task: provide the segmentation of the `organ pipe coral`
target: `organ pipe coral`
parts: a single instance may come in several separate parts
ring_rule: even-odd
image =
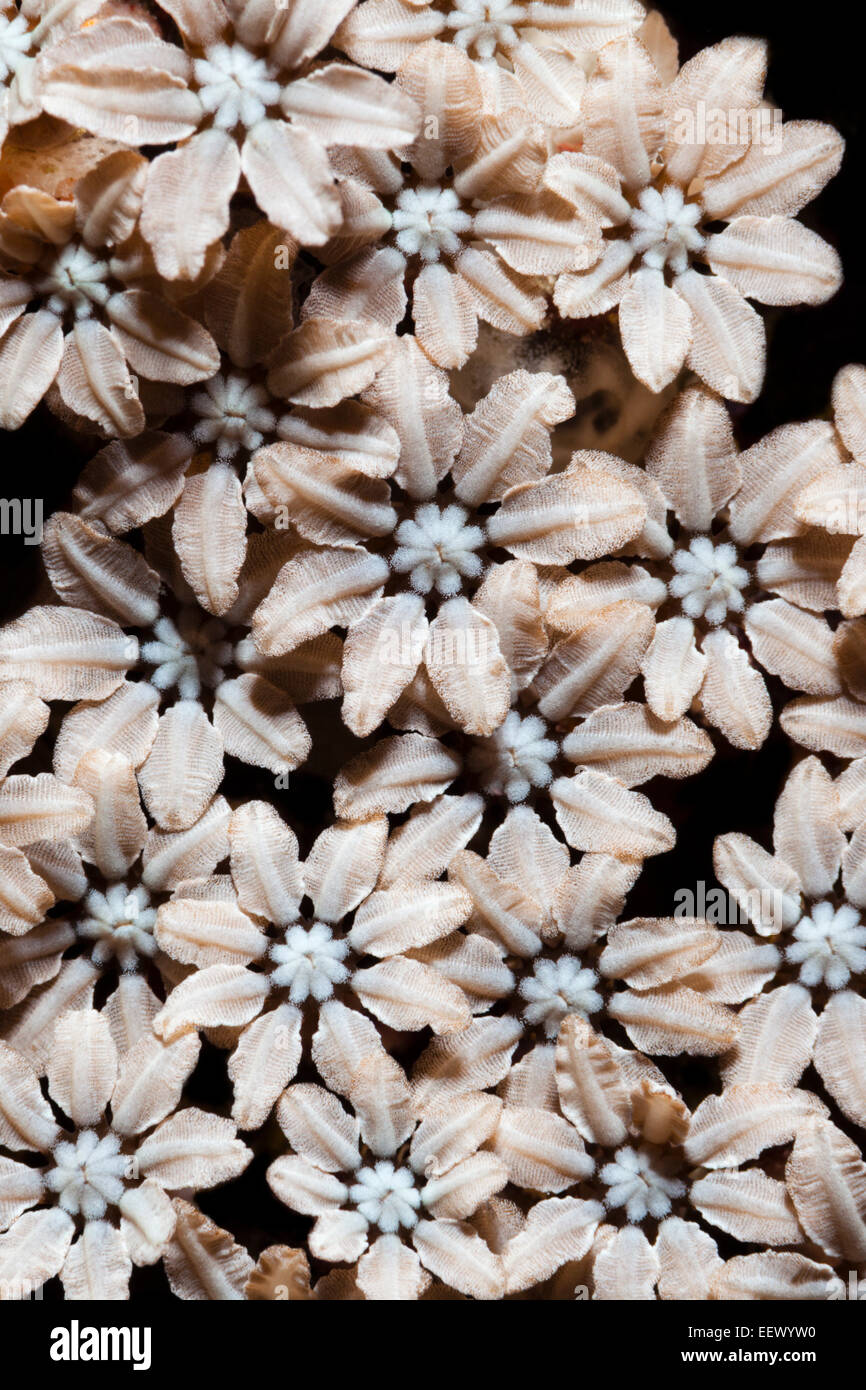
[[[791,409],[758,431],[742,408],[760,398],[778,310],[825,304],[843,285],[835,228],[797,220],[840,168],[845,141],[830,125],[770,107],[763,42],[735,34],[682,58],[663,18],[631,0],[204,0],[22,0],[0,12],[0,420],[11,448],[46,431],[62,471],[47,515],[33,511],[31,567],[0,628],[0,1296],[326,1301],[832,1299],[866,1259],[864,826],[866,819],[865,367],[852,360],[837,372],[825,410]],[[6,499],[3,530],[24,533],[23,500]],[[711,893],[686,887],[700,857],[700,822]],[[713,790],[737,775],[737,821]]]

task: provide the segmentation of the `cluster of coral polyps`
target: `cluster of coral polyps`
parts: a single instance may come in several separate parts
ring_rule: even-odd
[[[843,150],[837,131],[809,120],[780,122],[764,98],[765,45],[733,36],[679,64],[676,41],[636,0],[159,0],[20,0],[0,12],[3,152],[0,167],[0,425],[14,431],[37,409],[90,458],[41,532],[44,597],[0,630],[0,1296],[23,1296],[59,1275],[66,1298],[124,1299],[135,1267],[162,1265],[180,1299],[830,1298],[866,1270],[866,924],[866,366],[839,372],[825,418],[788,423],[740,453],[728,403],[755,401],[766,369],[763,306],[820,305],[842,282],[837,254],[796,216],[837,171]],[[634,917],[626,907],[646,861],[676,844],[654,790],[702,772],[719,748],[758,750],[776,722],[791,754],[770,843],[718,824],[714,871],[737,915]],[[296,1244],[241,1243],[197,1195],[232,1183],[263,1212],[281,1202]],[[226,1104],[202,1108],[193,1075],[206,1062],[224,1078]],[[305,767],[329,779],[327,805],[304,800]],[[683,1059],[698,1058],[703,1091],[677,1092]]]

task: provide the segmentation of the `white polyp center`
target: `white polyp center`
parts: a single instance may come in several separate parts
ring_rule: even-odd
[[[52,1155],[55,1165],[46,1173],[46,1183],[50,1190],[57,1194],[59,1205],[72,1216],[80,1215],[86,1220],[98,1220],[105,1216],[108,1205],[119,1203],[125,1188],[125,1179],[129,1171],[129,1158],[120,1151],[120,1138],[114,1134],[109,1134],[100,1139],[94,1130],[83,1130],[78,1135],[76,1141],[61,1141],[55,1147]]]
[[[672,1176],[677,1166],[676,1160],[665,1156],[651,1145],[641,1145],[638,1149],[627,1145],[616,1151],[615,1160],[601,1168],[599,1179],[610,1188],[604,1203],[610,1208],[625,1207],[627,1217],[630,1223],[639,1223],[649,1216],[660,1220],[670,1212],[673,1199],[685,1193],[685,1182]]]
[[[704,238],[696,228],[702,214],[698,203],[686,203],[680,189],[672,185],[662,190],[646,187],[639,196],[639,205],[631,214],[631,245],[635,255],[642,255],[644,264],[650,268],[662,270],[668,265],[674,274],[682,274],[688,267],[690,256],[703,248]]]
[[[741,612],[744,607],[743,590],[750,578],[748,571],[737,563],[738,556],[735,546],[729,542],[714,546],[710,537],[700,536],[692,540],[688,549],[678,549],[671,559],[676,573],[668,586],[670,594],[680,599],[683,611],[692,618],[705,618],[712,626],[724,622],[728,611]]]
[[[143,661],[156,667],[150,679],[157,689],[165,691],[177,686],[181,699],[197,700],[203,687],[216,688],[223,680],[225,667],[232,661],[233,645],[225,640],[226,626],[218,619],[204,615],[200,610],[190,607],[180,610],[177,625],[168,618],[160,618],[153,626],[154,640],[142,644],[141,653]]]
[[[519,986],[519,993],[527,1003],[522,1015],[530,1026],[543,1026],[546,1037],[554,1037],[563,1018],[569,1013],[577,1013],[585,1018],[602,1008],[603,999],[595,987],[599,976],[592,970],[584,967],[578,958],[563,954],[556,960],[542,959],[535,964],[533,975],[523,979]]]
[[[17,14],[10,18],[8,15],[0,15],[0,80],[4,81],[13,76],[21,69],[32,46],[33,33],[26,17]]]
[[[407,256],[418,255],[424,261],[430,263],[438,261],[441,255],[454,256],[462,247],[462,236],[472,228],[472,216],[461,208],[459,198],[453,189],[433,185],[406,189],[398,194],[392,217],[397,246]]]
[[[858,911],[846,903],[836,909],[831,902],[823,901],[813,906],[809,915],[803,917],[793,930],[794,942],[785,950],[788,962],[800,964],[799,980],[805,985],[813,987],[822,983],[834,990],[846,986],[852,974],[860,974],[866,971],[866,926],[862,925]]]
[[[196,443],[214,445],[217,459],[229,461],[242,449],[252,452],[261,446],[265,435],[274,432],[277,419],[276,413],[270,407],[270,396],[265,387],[238,373],[227,375],[219,373],[205,383],[192,397],[191,409],[199,417],[191,432]]]
[[[97,965],[105,965],[114,957],[122,971],[135,969],[141,957],[152,957],[156,952],[156,944],[153,932],[156,920],[156,910],[150,906],[150,895],[141,884],[130,890],[124,882],[111,884],[104,893],[97,890],[88,893],[84,902],[85,915],[77,926],[79,934],[95,943],[92,949],[92,958]]]
[[[83,245],[72,241],[58,250],[52,248],[43,256],[33,282],[37,293],[43,297],[46,307],[59,316],[70,310],[77,320],[92,316],[94,305],[103,307],[112,294],[107,282],[111,274],[108,262],[95,256]]]
[[[213,115],[215,127],[228,131],[240,126],[250,128],[263,119],[267,109],[279,102],[280,86],[266,61],[253,55],[243,45],[219,43],[207,49],[204,58],[195,60],[193,67],[199,98],[206,112]]]
[[[466,51],[474,50],[476,57],[487,62],[494,58],[497,50],[506,52],[518,43],[519,37],[516,27],[528,19],[523,7],[508,0],[455,0],[455,7],[446,15],[445,24],[454,31],[455,42]]]
[[[511,711],[493,735],[476,741],[470,753],[469,766],[478,774],[482,790],[493,795],[504,795],[512,803],[523,802],[531,788],[548,786],[552,778],[551,763],[558,751],[558,743],[546,737],[547,727],[543,719],[533,714],[523,718],[515,711]]]
[[[335,939],[330,928],[323,923],[315,922],[308,928],[298,924],[286,931],[284,943],[273,945],[270,953],[275,965],[270,977],[273,985],[287,989],[291,1003],[300,1005],[310,997],[321,1002],[331,997],[336,984],[342,983],[349,977],[349,970],[343,962],[348,952],[348,943],[341,939]]]
[[[436,503],[427,503],[417,508],[413,519],[402,521],[395,534],[398,545],[391,562],[396,572],[409,573],[411,586],[423,595],[435,588],[443,595],[454,596],[459,592],[463,578],[477,578],[481,572],[481,558],[475,553],[484,540],[480,527],[467,524],[467,511],[453,503],[441,510]]]
[[[374,1166],[360,1169],[355,1174],[356,1180],[350,1189],[350,1197],[360,1212],[371,1225],[376,1225],[383,1234],[395,1233],[400,1227],[413,1228],[418,1222],[417,1212],[421,1199],[412,1171],[405,1167],[397,1167],[389,1160],[380,1160]]]

